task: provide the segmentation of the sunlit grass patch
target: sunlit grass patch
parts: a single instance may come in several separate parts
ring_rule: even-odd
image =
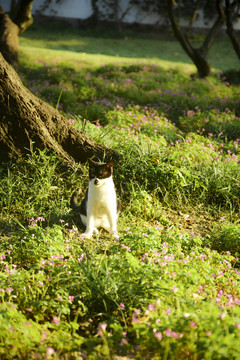
[[[95,62],[94,58],[105,60],[107,63],[109,58],[113,63],[121,59],[121,62],[127,59],[140,59],[145,62],[152,61],[166,67],[173,66],[178,66],[181,68],[188,66],[193,69],[191,60],[186,54],[176,39],[168,33],[165,34],[159,31],[159,36],[156,30],[154,36],[147,33],[125,31],[120,38],[113,30],[107,31],[92,28],[83,30],[70,27],[65,24],[65,27],[61,23],[51,22],[51,24],[45,24],[42,26],[35,23],[20,38],[20,44],[24,47],[34,46],[41,52],[45,47],[50,52],[55,49],[64,52],[66,56],[71,55],[84,53],[89,55],[94,54],[91,61]],[[213,68],[222,71],[239,68],[239,61],[228,38],[223,37],[216,40],[209,52],[209,59]],[[192,39],[197,47],[199,43]],[[228,60],[225,61],[226,54],[228,54]]]

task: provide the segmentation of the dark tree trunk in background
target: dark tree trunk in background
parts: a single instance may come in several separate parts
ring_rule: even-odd
[[[31,13],[32,6],[33,4],[33,0],[19,0],[16,5],[12,7],[10,16],[4,12],[0,6],[0,51],[6,60],[13,66],[17,69],[18,61],[18,36],[22,33],[33,23],[33,19]]]
[[[225,0],[225,7],[226,17],[227,29],[227,33],[232,43],[234,49],[239,59],[240,59],[240,41],[233,27],[233,15],[232,6],[234,6],[234,5],[239,7],[239,1],[235,1],[232,5],[230,0]]]
[[[121,34],[122,30],[122,27],[120,17],[119,10],[120,12],[119,5],[119,0],[114,0],[114,13],[115,19],[116,29],[118,34]]]
[[[200,48],[194,48],[191,43],[187,35],[183,33],[178,23],[178,21],[174,13],[174,8],[175,0],[167,0],[167,6],[169,18],[175,35],[182,47],[191,59],[197,68],[199,76],[204,77],[210,75],[211,71],[210,63],[207,58],[209,50],[215,39],[218,32],[222,26],[225,20],[225,16],[223,11],[220,5],[221,0],[217,0],[218,16]]]
[[[77,130],[70,124],[68,119],[63,116],[56,110],[49,105],[32,94],[22,83],[19,77],[12,67],[8,64],[0,53],[0,161],[6,161],[12,158],[20,157],[25,154],[29,153],[29,149],[34,148],[47,149],[57,155],[70,165],[74,165],[74,161],[85,163],[89,157],[96,157],[102,160],[106,155],[106,160],[117,156],[115,152],[97,143],[84,133]]]

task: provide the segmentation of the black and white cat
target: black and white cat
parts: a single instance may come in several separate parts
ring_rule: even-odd
[[[89,184],[84,198],[80,206],[77,205],[77,191],[73,193],[70,204],[73,210],[79,213],[82,221],[86,228],[85,232],[81,235],[87,238],[91,238],[93,234],[98,234],[98,228],[102,228],[106,230],[117,238],[118,237],[117,230],[117,220],[120,209],[120,200],[117,198],[112,176],[113,170],[113,162],[105,163],[97,163],[89,159]]]

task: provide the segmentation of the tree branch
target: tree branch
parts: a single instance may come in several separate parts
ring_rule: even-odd
[[[239,59],[240,59],[240,42],[235,31],[234,30],[233,25],[233,21],[232,14],[233,4],[231,4],[230,0],[225,0],[225,7],[226,17],[227,29],[227,33],[232,43],[234,49]],[[234,2],[234,6],[236,6],[238,2]]]
[[[193,13],[193,15],[190,19],[189,23],[187,27],[187,31],[188,33],[191,29],[195,20],[197,19],[199,8],[201,7],[203,0],[198,0],[196,4],[195,9]]]
[[[194,59],[193,48],[187,36],[182,32],[180,27],[174,14],[174,8],[173,10],[174,0],[167,0],[167,8],[170,21],[172,25],[173,30],[176,37],[180,43],[183,48],[192,60]]]
[[[222,0],[217,0],[217,4],[218,16],[212,27],[208,33],[208,34],[205,39],[202,46],[201,45],[200,51],[202,51],[205,56],[208,52],[215,39],[218,32],[224,23],[225,19],[225,15],[224,11],[222,7]]]
[[[19,0],[19,1],[16,8],[15,8],[13,16],[12,14],[12,19],[15,24],[19,27],[19,34],[23,33],[33,22],[33,18],[31,12],[33,4],[33,0]]]

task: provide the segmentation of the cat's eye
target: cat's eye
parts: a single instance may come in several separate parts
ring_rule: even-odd
[[[89,169],[89,173],[90,179],[96,178],[100,179],[104,179],[110,176],[111,176],[111,166],[110,168],[108,164],[100,164],[102,165],[91,166],[90,164]]]

